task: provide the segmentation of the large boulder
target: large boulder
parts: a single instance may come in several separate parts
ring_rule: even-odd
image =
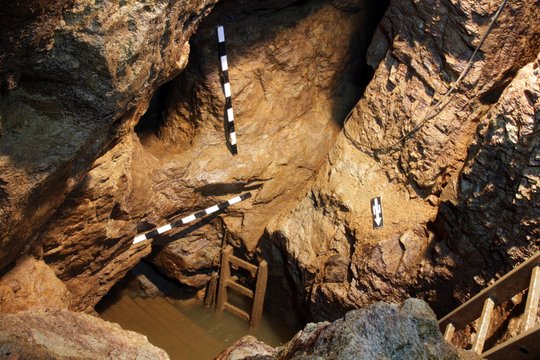
[[[344,317],[333,322],[310,323],[291,340],[282,346],[272,350],[266,348],[254,338],[247,336],[242,338],[218,356],[218,360],[277,359],[281,360],[296,359],[332,359],[336,360],[401,359],[409,359],[456,360],[460,358],[478,358],[467,354],[459,355],[457,350],[444,340],[433,312],[425,302],[417,299],[408,299],[400,305],[379,302],[362,309],[349,311]]]
[[[145,336],[131,331],[123,330],[120,326],[83,313],[75,313],[68,310],[30,310],[14,314],[0,314],[0,357],[11,359],[143,359],[153,360],[170,358],[165,352],[149,343]]]
[[[0,277],[0,313],[14,313],[30,309],[64,309],[68,307],[71,296],[65,285],[61,280],[57,278],[53,270],[42,261],[40,261],[28,256],[19,259],[14,267],[6,274]]]

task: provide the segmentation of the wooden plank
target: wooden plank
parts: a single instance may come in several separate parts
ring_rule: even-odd
[[[258,267],[246,261],[235,256],[231,256],[230,258],[230,262],[234,265],[235,265],[249,271],[253,277],[256,275]]]
[[[491,298],[487,298],[484,303],[483,309],[480,318],[479,327],[475,339],[473,343],[472,349],[475,353],[480,354],[482,353],[484,345],[487,335],[491,321],[491,318],[494,307],[494,302]]]
[[[222,252],[221,266],[219,284],[219,288],[217,300],[217,308],[221,310],[228,299],[227,292],[227,287],[226,285],[230,277],[230,271],[229,260],[232,256],[233,250],[232,246],[228,245]]]
[[[227,282],[227,286],[231,288],[233,290],[251,299],[253,299],[253,295],[254,297],[253,291],[235,282],[230,279]]]
[[[216,272],[213,272],[209,283],[204,302],[207,307],[211,306],[212,305],[216,302],[216,294],[217,290],[218,276]]]
[[[538,355],[540,354],[540,323],[538,325],[519,335],[483,353],[481,356],[489,360],[529,360],[538,359]]]
[[[454,335],[455,329],[454,325],[452,323],[448,323],[445,329],[444,335],[444,339],[449,343],[451,343]]]
[[[478,294],[444,317],[439,322],[440,328],[443,332],[449,322],[453,323],[456,330],[459,330],[475,320],[480,312],[486,299],[490,298],[494,301],[495,305],[499,305],[510,299],[519,292],[527,288],[531,272],[534,267],[540,265],[540,251],[526,261],[501,278],[491,286],[485,289]]]
[[[237,316],[247,321],[251,320],[250,319],[250,317],[248,313],[238,308],[227,302],[226,301],[223,305],[224,309],[228,310],[228,311]]]
[[[256,285],[255,292],[255,297],[253,303],[250,325],[251,328],[257,327],[261,321],[265,295],[267,283],[268,271],[268,264],[264,259],[259,265],[257,275]]]
[[[537,315],[540,296],[540,266],[537,266],[532,269],[528,292],[524,315],[523,320],[522,331],[525,332],[530,329],[534,327],[536,320]]]

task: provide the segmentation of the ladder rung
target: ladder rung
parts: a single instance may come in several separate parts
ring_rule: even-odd
[[[451,343],[452,339],[454,335],[455,329],[454,325],[452,323],[448,323],[445,329],[444,335],[444,339],[448,342]]]
[[[248,313],[238,308],[227,302],[226,301],[223,305],[224,308],[233,314],[239,317],[245,319],[243,320],[249,321],[250,319],[250,317]]]
[[[257,272],[258,267],[254,265],[235,256],[230,256],[229,261],[232,264],[242,268],[249,271],[253,277],[254,277]]]
[[[480,318],[479,327],[474,341],[472,350],[476,353],[480,355],[482,352],[489,328],[491,320],[491,316],[494,308],[494,301],[489,297],[485,299],[483,309]]]
[[[536,320],[537,315],[540,296],[540,266],[536,265],[531,272],[531,276],[527,298],[526,303],[522,328],[522,333],[534,327]]]
[[[254,295],[253,291],[234,281],[230,279],[227,282],[227,286],[233,290],[243,295],[252,299]]]

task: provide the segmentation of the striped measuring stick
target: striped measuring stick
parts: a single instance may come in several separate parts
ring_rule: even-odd
[[[223,83],[223,88],[226,101],[226,112],[229,135],[229,140],[233,154],[237,154],[237,143],[235,130],[234,125],[234,115],[232,107],[232,95],[228,72],[228,64],[225,43],[224,26],[217,26],[218,46],[218,51],[220,59],[221,68]]]
[[[150,239],[169,231],[174,228],[184,225],[197,219],[221,210],[225,209],[231,205],[238,203],[251,197],[251,193],[249,192],[235,197],[217,205],[215,205],[206,209],[192,214],[177,221],[163,226],[146,233],[135,236],[133,243],[134,245],[142,241]]]

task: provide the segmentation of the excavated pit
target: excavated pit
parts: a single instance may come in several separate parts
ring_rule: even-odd
[[[540,174],[538,131],[540,115],[540,27],[536,26],[540,11],[535,1],[392,1],[379,24],[385,5],[371,1],[296,1],[196,0],[188,2],[88,2],[54,1],[0,8],[0,28],[8,41],[0,43],[0,149],[0,313],[28,307],[92,312],[99,301],[142,259],[184,288],[182,297],[201,299],[225,245],[234,245],[236,254],[254,264],[264,259],[271,263],[265,309],[271,317],[296,329],[309,321],[330,320],[378,301],[399,303],[412,296],[425,300],[440,317],[539,250]],[[224,114],[225,104],[218,60],[215,27],[224,24],[239,154],[233,155],[228,145]],[[133,237],[250,191],[251,199],[149,241],[133,244]],[[519,299],[514,299],[498,311],[487,345],[498,343],[500,322],[515,330]],[[170,308],[161,297],[149,297],[133,308],[120,301],[120,313],[145,315],[152,306]],[[381,198],[385,225],[377,229],[370,201]],[[470,325],[454,339],[465,347],[478,326]],[[172,342],[183,332],[167,322],[163,339]],[[114,299],[115,288],[98,308],[106,314],[106,302]],[[34,333],[21,325],[20,334]],[[153,329],[161,329],[153,318]]]
[[[265,304],[265,319],[257,334],[273,346],[283,342],[308,321],[309,317],[286,300],[282,284],[272,280],[283,265],[266,253],[263,230],[276,214],[286,212],[302,192],[326,156],[347,115],[360,98],[375,70],[366,64],[365,57],[373,32],[386,7],[379,2],[362,1],[343,4],[320,1],[301,2],[275,9],[260,9],[252,13],[229,14],[227,3],[218,4],[190,41],[191,51],[188,65],[180,75],[158,89],[135,127],[135,132],[142,145],[143,157],[150,156],[159,160],[158,164],[182,176],[175,197],[206,205],[208,196],[227,196],[245,191],[254,191],[256,207],[242,215],[242,226],[235,222],[235,211],[231,208],[224,219],[211,218],[182,231],[155,240],[149,260],[164,275],[194,289],[205,289],[211,272],[218,267],[220,250],[227,242],[236,245],[246,258],[256,262],[265,256],[270,262],[271,276]],[[217,23],[225,26],[230,78],[240,154],[233,158],[225,146],[226,135],[223,130],[224,98],[221,87],[215,30]],[[97,307],[104,317],[144,333],[143,328],[118,315],[127,305],[144,307],[143,300],[129,301],[129,291],[123,290],[121,281]],[[235,339],[248,332],[247,324],[226,314],[222,319],[234,329]],[[202,316],[201,306],[182,307],[177,301],[176,309],[196,317]],[[163,213],[168,220],[186,213],[179,209]],[[217,336],[224,346],[230,344],[231,334]],[[178,349],[158,341],[157,345],[176,353]],[[206,331],[221,331],[215,321]],[[314,41],[305,42],[312,32],[317,34]],[[284,191],[290,199],[273,195]],[[277,325],[270,326],[272,319],[281,319]],[[155,332],[148,334],[150,341],[157,336]],[[304,150],[300,154],[295,149],[299,146]],[[165,187],[168,182],[152,186]],[[195,202],[189,197],[196,193]],[[149,228],[142,223],[140,229]]]

